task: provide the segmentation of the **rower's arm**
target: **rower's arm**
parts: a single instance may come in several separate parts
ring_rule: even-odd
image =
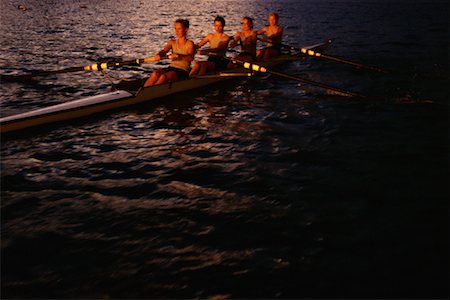
[[[200,55],[202,54],[202,50],[197,50],[200,48],[210,41],[210,36],[212,35],[208,34],[208,35],[196,45],[194,45],[194,52],[197,51]]]
[[[210,48],[201,50],[199,50],[199,54],[217,53],[222,51],[225,49],[227,49],[229,41],[230,41],[230,37],[227,36],[227,38],[220,41],[218,47],[214,48]]]
[[[155,60],[159,60],[169,52],[172,47],[172,40],[169,40],[162,50],[160,51],[154,56]]]
[[[197,49],[200,48],[210,41],[210,34],[209,34],[201,40],[196,46]]]
[[[239,32],[233,37],[235,38],[231,41],[230,46],[232,48],[234,48],[236,46],[240,39],[240,34]]]
[[[263,28],[257,31],[256,32],[257,35],[260,35],[266,33],[267,29],[268,28],[264,27]]]

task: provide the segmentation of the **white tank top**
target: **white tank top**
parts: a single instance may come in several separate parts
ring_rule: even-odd
[[[240,32],[241,46],[241,51],[249,53],[253,55],[256,55],[256,45],[257,39],[255,34],[250,35],[246,37],[243,32]]]
[[[172,52],[176,54],[186,55],[188,54],[187,49],[188,44],[189,40],[187,40],[185,44],[181,47],[178,44],[178,40],[175,40],[172,45]],[[191,70],[190,69],[190,62],[182,60],[173,60],[169,66],[187,71]]]
[[[227,35],[223,34],[218,37],[217,37],[214,33],[210,41],[209,42],[211,49],[213,49],[218,48],[221,43],[222,41],[223,43],[223,39],[225,36],[228,40],[229,37]],[[217,52],[217,55],[224,56],[227,50],[226,47],[219,52]]]
[[[282,41],[282,37],[281,35],[277,37],[271,37],[274,35],[279,31],[277,29],[281,27],[275,27],[275,29],[274,29],[269,26],[267,28],[266,34],[267,38],[271,39],[273,43],[268,42],[267,45],[269,47],[273,46],[278,47],[279,47]]]

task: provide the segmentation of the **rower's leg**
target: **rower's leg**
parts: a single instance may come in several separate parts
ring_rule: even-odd
[[[189,77],[192,77],[198,75],[198,73],[200,69],[200,62],[196,62],[192,68],[189,74]]]
[[[215,63],[213,62],[208,61],[206,62],[202,62],[200,66],[200,70],[198,74],[199,75],[204,75],[209,72],[213,71],[215,68]]]
[[[229,69],[233,69],[239,67],[237,65],[231,62],[228,63],[226,68]]]
[[[257,50],[256,56],[256,60],[259,61],[261,61],[267,52],[268,51],[264,50],[260,49],[261,50]]]
[[[266,49],[266,50],[263,56],[263,60],[266,61],[270,59],[272,55],[270,54],[272,54],[271,51],[272,53],[271,49]]]
[[[168,71],[170,72],[165,72],[156,83],[157,85],[160,84],[166,83],[170,81],[170,82],[174,82],[178,80],[178,77],[176,72],[174,71]]]
[[[162,84],[168,82],[167,78],[167,74],[171,72],[167,72],[165,73],[160,76],[159,77],[155,84],[156,85]]]
[[[265,60],[265,61],[278,56],[279,55],[279,51],[275,49],[266,49],[266,51],[265,51],[263,60]]]
[[[147,80],[144,85],[144,87],[152,86],[155,85],[159,78],[163,73],[161,70],[157,70],[153,72]]]

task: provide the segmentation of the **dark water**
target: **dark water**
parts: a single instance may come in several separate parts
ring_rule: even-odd
[[[241,81],[198,92],[187,93],[158,102],[1,141],[1,290],[3,298],[436,298],[448,297],[448,170],[449,8],[447,3],[370,2],[346,1],[22,1],[28,10],[17,9],[18,2],[1,0],[0,61],[1,73],[20,73],[30,69],[51,69],[89,64],[97,59],[145,57],[157,51],[172,34],[172,20],[185,16],[193,23],[189,35],[196,41],[212,30],[211,21],[217,13],[227,17],[226,33],[232,34],[239,29],[242,15],[254,16],[258,28],[264,25],[268,11],[279,11],[287,44],[306,45],[330,38],[335,40],[328,53],[394,70],[390,75],[373,74],[330,62],[288,63],[281,70],[370,95],[372,100],[351,99],[329,95],[322,90],[277,78]],[[68,74],[45,78],[34,84],[1,83],[1,116],[107,91],[110,82],[96,74]],[[112,77],[143,76],[149,69],[135,68],[128,72],[110,71]]]

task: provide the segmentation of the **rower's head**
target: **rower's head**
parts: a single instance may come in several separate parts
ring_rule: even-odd
[[[275,12],[271,12],[270,14],[269,12],[268,21],[270,26],[274,26],[278,25],[279,15]]]
[[[222,33],[225,25],[225,19],[223,17],[219,16],[217,16],[214,21],[214,28],[216,32],[221,33]]]
[[[174,26],[176,35],[179,38],[185,36],[189,28],[189,21],[185,19],[177,19],[175,22]]]
[[[251,30],[253,29],[253,19],[249,17],[245,16],[247,17],[244,17],[242,23],[242,27],[244,31]]]

